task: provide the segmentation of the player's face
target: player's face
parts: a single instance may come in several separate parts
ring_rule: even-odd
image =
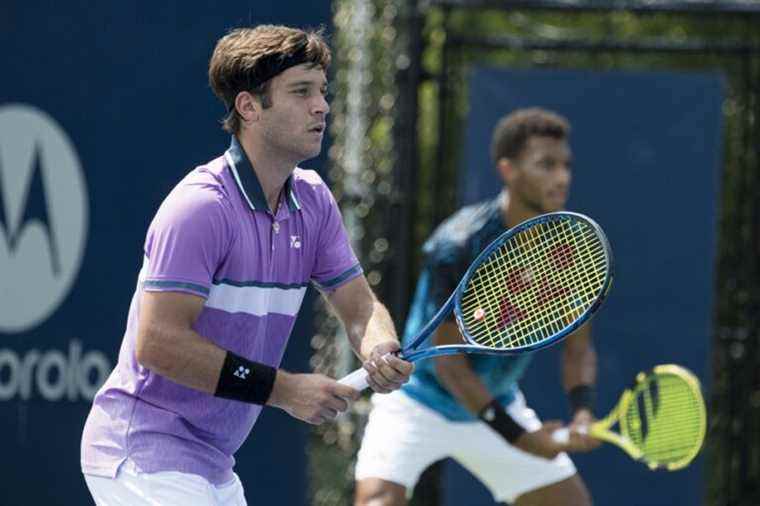
[[[322,142],[326,127],[326,118],[330,109],[326,99],[327,82],[325,72],[319,67],[312,67],[307,64],[302,64],[288,69],[271,80],[270,89],[271,107],[261,110],[261,121],[262,133],[271,147],[283,153],[283,156],[300,161],[315,157],[320,153]]]
[[[512,162],[514,169],[514,175],[510,183],[510,198],[516,198],[521,200],[524,206],[540,214],[562,210],[566,204],[571,180],[571,152],[567,141],[545,136],[530,137],[520,156]]]

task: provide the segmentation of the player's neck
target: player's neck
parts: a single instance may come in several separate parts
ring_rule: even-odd
[[[282,189],[287,179],[292,173],[298,161],[287,159],[271,150],[267,144],[252,136],[240,136],[239,141],[246,155],[261,186],[270,210],[275,213]]]
[[[527,220],[541,214],[532,207],[517,199],[510,197],[502,208],[502,220],[507,228],[511,228],[526,220]]]

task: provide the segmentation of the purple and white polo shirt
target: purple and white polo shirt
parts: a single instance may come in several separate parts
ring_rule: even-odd
[[[132,301],[117,366],[95,397],[83,434],[81,458],[83,473],[114,477],[120,465],[129,457],[143,472],[176,471],[201,475],[216,485],[231,480],[235,453],[247,437],[263,407],[219,398],[175,383],[141,366],[135,359],[135,341],[140,313],[140,291],[182,291],[207,299],[193,329],[220,346],[245,358],[278,367],[309,282],[328,292],[363,273],[352,249],[333,195],[316,172],[296,168],[287,182],[277,210],[269,211],[260,183],[238,141],[234,139],[226,154],[191,172],[175,187],[162,204],[148,229],[144,261]]]

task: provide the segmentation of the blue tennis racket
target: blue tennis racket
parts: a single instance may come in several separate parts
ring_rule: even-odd
[[[557,343],[580,326],[598,310],[607,294],[613,279],[613,262],[611,249],[603,231],[593,220],[581,214],[568,212],[554,212],[529,219],[506,231],[482,251],[471,265],[446,303],[412,341],[397,355],[409,362],[437,356],[464,353],[513,355],[535,351]],[[445,345],[417,349],[452,311],[465,342],[460,345]],[[361,391],[368,386],[366,369],[358,369],[338,381]]]

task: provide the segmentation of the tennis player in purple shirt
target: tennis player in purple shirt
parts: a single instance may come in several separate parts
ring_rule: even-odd
[[[316,425],[332,419],[360,393],[323,375],[286,373],[278,367],[308,284],[312,283],[321,290],[342,321],[351,344],[369,372],[370,386],[379,393],[398,389],[409,377],[413,365],[388,354],[400,348],[391,317],[370,289],[349,242],[335,199],[316,172],[297,168],[297,164],[320,153],[329,107],[325,97],[330,51],[320,33],[269,25],[235,30],[218,41],[209,65],[210,86],[229,109],[223,127],[233,135],[228,151],[191,172],[169,193],[149,226],[143,259],[116,368],[97,394],[83,432],[81,461],[88,487],[97,505],[123,504],[246,505],[242,484],[233,471],[234,455],[252,429],[264,405],[281,408],[294,417]]]

